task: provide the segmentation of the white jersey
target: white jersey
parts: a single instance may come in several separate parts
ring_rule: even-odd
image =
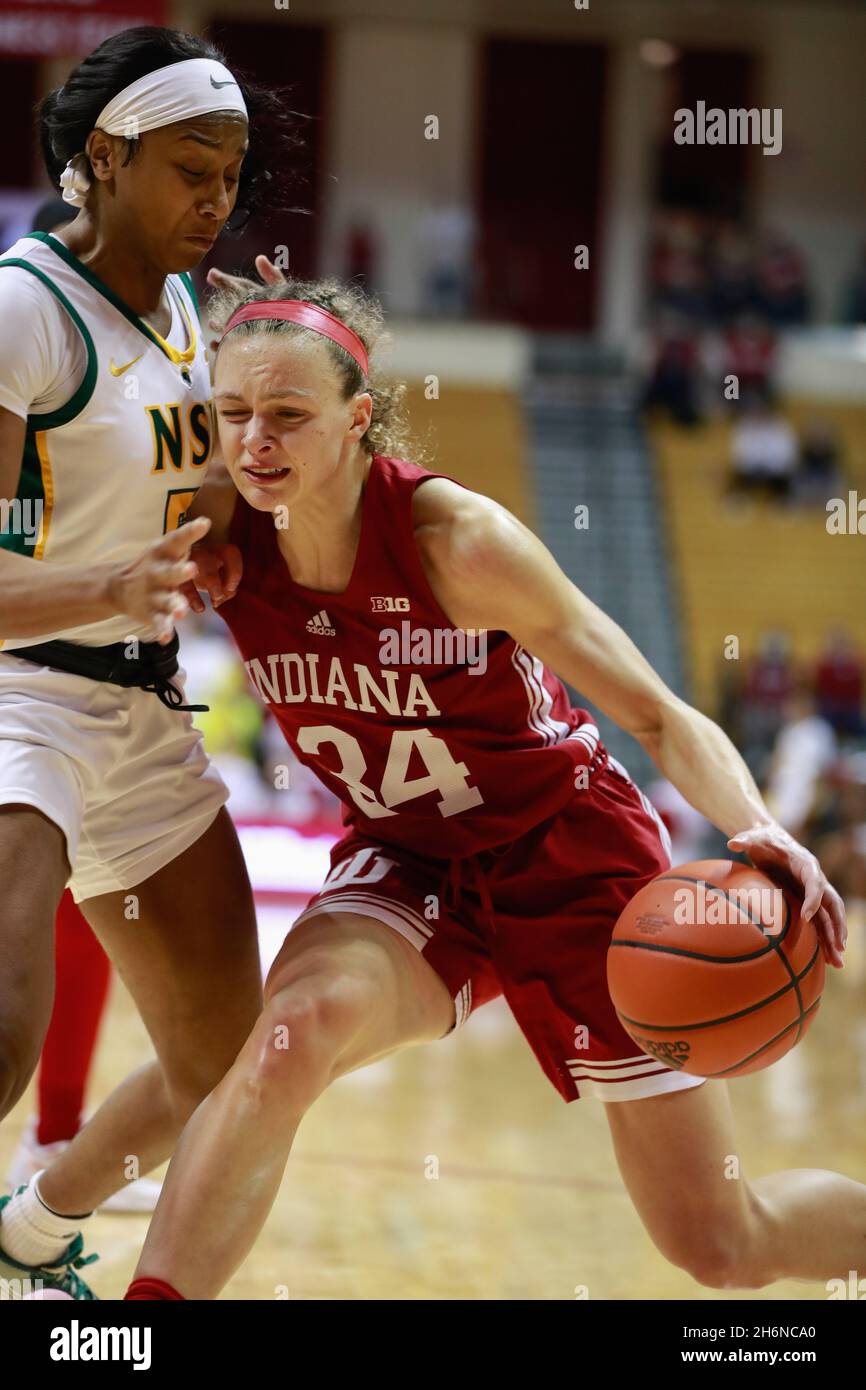
[[[191,281],[187,273],[169,276],[165,285],[172,305],[172,325],[164,339],[50,233],[34,233],[20,239],[0,257],[0,406],[27,417],[27,430],[17,498],[0,504],[0,546],[48,564],[129,562],[161,535],[181,524],[201,481],[214,446],[215,426],[209,365]],[[152,641],[156,631],[122,614],[103,621],[35,635],[0,641],[3,651],[58,638],[98,647],[133,636]]]

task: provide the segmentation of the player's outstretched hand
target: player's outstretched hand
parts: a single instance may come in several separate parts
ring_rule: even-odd
[[[746,854],[755,866],[784,887],[794,888],[803,894],[802,916],[814,923],[827,962],[837,968],[843,968],[842,952],[847,942],[847,930],[844,904],[839,894],[826,878],[817,858],[777,823],[755,826],[734,836],[727,843],[729,849]]]
[[[248,293],[260,287],[255,281],[246,278],[231,275],[213,266],[207,273],[207,283],[216,289],[226,289],[233,287]],[[255,259],[255,267],[264,285],[275,286],[285,279],[281,270],[270,261],[266,255],[260,254]],[[208,327],[215,331],[221,327],[220,323],[213,319],[208,319]],[[215,351],[219,340],[215,338],[210,341],[210,348]]]
[[[198,590],[204,590],[209,595],[213,609],[234,596],[243,573],[243,560],[239,548],[231,543],[204,541],[195,545],[192,551],[192,557],[196,570],[193,579],[184,584],[181,591],[191,610],[197,613],[205,612],[205,606]]]
[[[197,565],[190,557],[191,548],[206,535],[211,525],[209,518],[200,517],[183,525],[152,543],[134,561],[118,567],[109,581],[109,594],[115,610],[156,628],[156,640],[165,646],[171,639],[175,623],[189,611],[189,605],[182,592],[183,588],[197,573]]]

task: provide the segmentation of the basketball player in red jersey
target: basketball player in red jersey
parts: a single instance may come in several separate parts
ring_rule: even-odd
[[[842,967],[844,907],[814,857],[772,820],[741,758],[719,728],[668,690],[624,633],[569,582],[540,542],[499,505],[404,459],[398,395],[369,374],[367,356],[382,328],[376,309],[359,293],[334,283],[291,283],[257,290],[243,306],[229,289],[221,298],[229,319],[216,360],[215,397],[228,478],[201,493],[218,538],[241,551],[244,578],[220,605],[254,682],[298,756],[344,799],[347,832],[333,851],[331,873],[287,937],[267,980],[265,1010],[233,1067],[191,1119],[176,1150],[129,1298],[213,1298],[249,1252],[274,1200],[299,1120],[332,1080],[406,1045],[441,1038],[502,992],[548,1077],[566,1101],[593,1095],[605,1104],[622,1178],[659,1251],[710,1288],[757,1288],[787,1276],[824,1281],[857,1266],[866,1227],[866,1186],[832,1172],[799,1170],[728,1182],[725,1162],[736,1146],[726,1086],[683,1074],[640,1052],[619,1025],[606,989],[605,960],[613,923],[634,892],[669,864],[666,835],[651,805],[602,746],[589,713],[570,707],[558,670],[635,737],[680,791],[762,869],[796,878],[830,964]]]

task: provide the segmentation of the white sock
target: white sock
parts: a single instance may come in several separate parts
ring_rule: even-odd
[[[69,1216],[56,1213],[41,1199],[38,1188],[38,1181],[45,1169],[33,1177],[25,1190],[13,1197],[3,1210],[0,1220],[0,1245],[5,1253],[20,1263],[31,1266],[40,1266],[57,1260],[93,1213]]]

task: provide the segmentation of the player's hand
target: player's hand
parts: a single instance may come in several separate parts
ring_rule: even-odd
[[[190,558],[191,548],[205,536],[211,525],[208,517],[200,517],[183,525],[149,545],[136,560],[116,568],[108,580],[109,597],[116,611],[156,628],[156,641],[165,646],[171,639],[175,623],[189,611],[189,605],[181,590],[197,571],[196,563]]]
[[[231,543],[203,541],[194,546],[191,556],[197,570],[192,579],[183,585],[181,592],[193,612],[200,613],[205,611],[205,605],[199,593],[200,589],[208,593],[213,609],[234,596],[243,573],[243,559],[238,547]]]
[[[746,854],[755,866],[780,884],[801,894],[803,898],[802,914],[805,919],[813,921],[827,962],[837,968],[843,968],[842,952],[847,944],[847,931],[844,904],[839,894],[827,880],[816,857],[775,822],[756,826],[737,834],[727,841],[728,849]]]
[[[254,281],[246,278],[231,275],[213,266],[207,273],[207,283],[216,289],[225,289],[234,288],[248,293],[262,287]],[[285,280],[282,271],[269,260],[263,253],[255,257],[255,267],[264,285],[276,286]],[[216,332],[221,326],[215,319],[208,319],[208,327]],[[215,338],[210,341],[210,348],[215,351],[219,340]]]

